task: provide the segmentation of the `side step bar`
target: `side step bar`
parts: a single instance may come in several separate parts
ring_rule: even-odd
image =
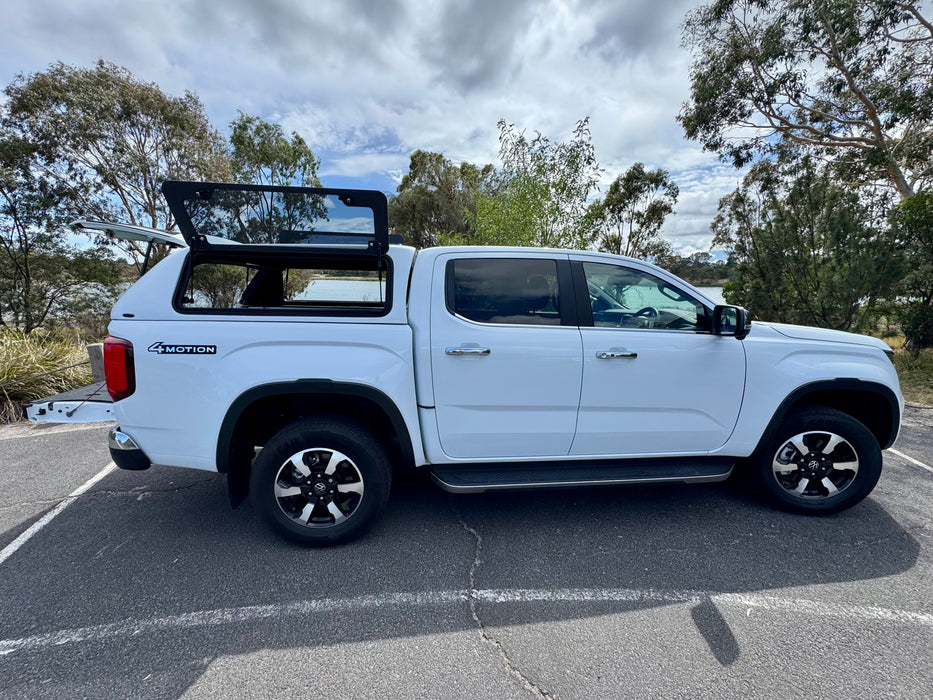
[[[457,493],[476,493],[496,489],[511,489],[651,483],[708,483],[726,480],[730,475],[735,462],[732,457],[694,457],[690,458],[640,459],[600,461],[438,465],[431,469],[432,479],[444,490]]]

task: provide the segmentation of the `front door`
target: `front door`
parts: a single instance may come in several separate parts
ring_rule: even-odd
[[[592,325],[582,321],[584,372],[577,430],[571,453],[578,456],[618,456],[699,453],[715,450],[726,442],[735,426],[743,396],[745,369],[744,344],[732,337],[714,336],[709,331],[709,309],[674,284],[636,266],[582,260],[574,263],[576,273],[584,276],[593,311]]]

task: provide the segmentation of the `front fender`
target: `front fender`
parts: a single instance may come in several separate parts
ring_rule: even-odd
[[[771,329],[758,327],[744,340],[747,360],[745,398],[735,430],[727,443],[715,453],[743,457],[749,456],[793,407],[805,402],[829,405],[867,423],[883,448],[891,445],[896,438],[903,409],[903,400],[894,366],[881,350],[869,345],[788,338]],[[883,406],[884,417],[870,416],[865,412],[881,411]]]

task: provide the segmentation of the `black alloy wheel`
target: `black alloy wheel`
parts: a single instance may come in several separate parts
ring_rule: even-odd
[[[785,510],[814,514],[839,512],[860,502],[872,491],[880,476],[882,465],[882,455],[877,440],[864,425],[852,417],[837,410],[825,407],[810,407],[798,411],[786,418],[773,436],[757,452],[752,461],[756,483],[769,501]]]
[[[260,513],[267,522],[288,539],[304,544],[336,544],[357,537],[372,525],[386,504],[391,484],[391,467],[382,446],[371,432],[351,421],[340,418],[305,418],[281,430],[262,449],[254,462],[251,478],[251,495]]]

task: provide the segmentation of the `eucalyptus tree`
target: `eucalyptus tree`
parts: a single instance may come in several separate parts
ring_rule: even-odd
[[[740,187],[720,201],[719,212],[713,223],[714,246],[725,249],[734,265],[733,278],[723,292],[728,302],[744,305],[757,319],[850,330],[867,327],[879,302],[890,297],[904,271],[903,259],[889,232],[885,215],[890,203],[884,195],[873,196],[857,192],[833,179],[832,169],[808,157],[787,162],[763,160],[751,167]]]
[[[688,137],[741,167],[759,155],[772,153],[783,140],[807,147],[812,153],[833,159],[851,182],[887,181],[902,200],[929,186],[933,173],[933,19],[925,2],[888,0],[715,0],[689,13],[684,26],[683,43],[693,51],[690,95],[678,117]]]
[[[302,136],[295,131],[288,137],[281,125],[268,122],[259,117],[240,113],[230,125],[230,158],[235,180],[246,183],[298,187],[320,187],[322,183],[317,173],[321,163]],[[223,195],[236,201],[225,201],[225,207],[215,207],[231,215],[230,221],[218,222],[223,233],[243,242],[276,242],[283,231],[313,230],[328,218],[326,204],[323,197],[292,193],[233,192],[215,194],[215,200]]]
[[[33,168],[34,146],[16,134],[0,130],[0,325],[17,328],[27,333],[45,324],[51,314],[60,311],[81,292],[87,292],[92,286],[105,287],[118,282],[122,264],[115,260],[108,250],[95,247],[78,248],[69,244],[60,233],[65,224],[63,203],[67,194],[59,183],[44,177]]]
[[[660,236],[660,230],[667,216],[673,213],[680,190],[667,171],[663,169],[647,170],[642,162],[634,164],[611,183],[605,197],[592,203],[588,212],[588,218],[596,236],[600,251],[644,259],[661,257],[670,252],[670,244]]]
[[[125,68],[100,60],[92,68],[79,68],[56,62],[43,72],[18,76],[6,89],[5,126],[33,146],[33,168],[60,189],[71,216],[85,216],[170,230],[176,225],[159,188],[165,179],[228,180],[231,174],[224,138],[211,126],[199,97],[189,91],[180,97],[168,95],[157,85],[141,81]]]
[[[287,136],[281,125],[268,122],[257,116],[239,112],[238,116],[230,125],[230,135],[231,157],[234,174],[239,181],[258,184],[312,187],[318,187],[322,184],[318,174],[321,163],[303,137],[296,131]]]
[[[933,347],[933,192],[922,192],[901,203],[890,212],[891,224],[896,238],[903,249],[908,262],[906,272],[898,288],[904,302],[899,309],[902,327],[911,350],[917,351],[925,347]]]
[[[394,233],[401,235],[407,244],[420,248],[435,246],[443,242],[470,242],[473,234],[473,219],[477,194],[489,191],[495,181],[495,168],[490,163],[481,167],[467,162],[456,164],[440,153],[417,150],[410,157],[409,172],[403,176],[396,194],[389,200],[389,221]]]
[[[601,171],[596,158],[587,117],[576,123],[571,139],[558,143],[538,132],[530,139],[512,124],[499,120],[499,153],[502,164],[494,191],[480,193],[476,199],[475,222],[475,241],[486,244],[527,245],[550,247],[586,247],[591,239],[586,224],[587,202],[597,190]]]

